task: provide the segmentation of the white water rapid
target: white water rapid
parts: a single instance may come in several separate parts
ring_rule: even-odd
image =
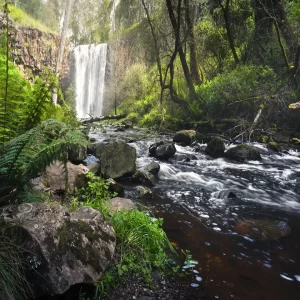
[[[103,112],[103,100],[105,85],[105,77],[107,61],[107,44],[101,44],[99,45],[83,45],[79,46],[74,49],[74,59],[76,94],[76,109],[78,118],[101,117]]]

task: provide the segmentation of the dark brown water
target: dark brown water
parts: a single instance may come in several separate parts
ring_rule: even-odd
[[[175,243],[179,249],[189,249],[193,259],[199,261],[192,270],[199,273],[190,276],[191,289],[199,289],[191,286],[200,284],[199,291],[205,289],[209,299],[300,299],[300,158],[296,151],[288,151],[282,155],[270,153],[260,145],[255,145],[262,148],[263,161],[240,164],[220,159],[213,160],[202,153],[195,154],[189,147],[185,148],[177,146],[178,157],[189,154],[196,155],[196,159],[186,163],[178,161],[161,162],[160,183],[153,189],[154,195],[153,199],[142,201],[153,211],[156,216],[164,218],[164,227],[171,241]],[[128,131],[121,138],[125,140],[136,140],[132,144],[138,151],[138,166],[142,167],[153,159],[147,156],[149,144],[168,137],[157,137],[143,131]],[[116,136],[116,133],[100,134],[96,132],[93,136],[99,139]],[[135,191],[132,187],[127,196],[141,202]],[[182,273],[188,271],[183,268]]]

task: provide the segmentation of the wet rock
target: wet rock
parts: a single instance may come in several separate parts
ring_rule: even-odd
[[[237,233],[241,235],[247,236],[251,238],[265,240],[270,241],[274,241],[286,236],[290,235],[290,228],[286,222],[282,221],[257,220],[246,220],[242,221],[238,221],[234,228]]]
[[[269,142],[267,146],[267,148],[271,150],[272,151],[277,152],[281,152],[282,150],[281,146],[277,143],[275,142]]]
[[[200,144],[195,142],[190,146],[192,147],[194,152],[201,152],[202,150],[202,148]]]
[[[183,130],[178,132],[177,132],[174,137],[173,140],[174,143],[179,143],[179,144],[188,146],[192,144],[196,139],[196,136],[197,134],[195,130]]]
[[[209,142],[205,150],[206,153],[212,157],[215,158],[223,157],[224,155],[225,149],[225,145],[223,139],[219,138],[220,137],[215,137]]]
[[[42,176],[31,181],[32,186],[34,190],[41,191],[49,191],[54,194],[61,193],[65,191],[65,171],[63,166],[60,162],[56,162],[46,169]],[[69,192],[73,193],[76,188],[81,188],[85,186],[86,182],[86,173],[89,171],[88,168],[82,165],[75,165],[69,162],[67,164],[68,176],[68,180]]]
[[[21,204],[23,205],[5,207],[1,209],[7,227],[6,234],[23,249],[23,255],[25,263],[27,280],[31,286],[35,298],[59,295],[63,294],[72,286],[78,284],[94,284],[102,275],[111,261],[114,255],[116,244],[116,240],[115,233],[111,225],[106,221],[100,213],[89,207],[83,207],[72,213],[65,207],[57,205],[35,204]]]
[[[151,162],[151,163],[144,167],[144,170],[154,175],[157,175],[158,174],[160,170],[160,166],[159,164],[155,162]]]
[[[114,179],[122,177],[126,175],[131,175],[135,173],[136,169],[136,157],[137,159],[136,149],[122,141],[116,140],[112,141],[104,141],[95,145],[94,144],[95,152],[95,156],[100,159],[100,168],[106,178],[112,178]]]
[[[155,157],[162,160],[168,160],[169,158],[173,158],[176,152],[176,149],[173,143],[163,142],[159,142],[150,146],[149,151],[149,155],[153,157]]]
[[[154,175],[147,171],[143,170],[140,170],[136,172],[133,177],[133,180],[138,183],[141,184],[152,187],[156,185],[158,181],[157,176]]]
[[[191,154],[175,154],[174,159],[174,161],[183,162],[190,162],[192,160],[196,160],[198,159],[195,155]]]
[[[229,159],[237,161],[242,162],[249,160],[258,160],[260,161],[262,159],[260,153],[259,149],[256,148],[252,146],[244,144],[240,145],[239,145],[230,149],[225,153],[225,157],[229,158]]]
[[[69,150],[68,153],[68,160],[74,164],[79,164],[83,162],[86,159],[87,155],[87,148],[85,147],[78,147],[80,148]]]
[[[109,191],[113,193],[117,193],[119,197],[120,196],[124,196],[125,189],[124,186],[116,182],[114,179],[110,178],[105,181],[109,183]]]
[[[139,186],[138,185],[137,190],[139,194],[142,198],[144,197],[148,197],[147,198],[154,196],[153,195],[152,191],[148,188],[143,186]]]
[[[107,203],[109,207],[111,212],[118,212],[123,210],[128,211],[132,210],[134,207],[134,203],[129,199],[117,197],[112,199],[111,199],[107,201]]]

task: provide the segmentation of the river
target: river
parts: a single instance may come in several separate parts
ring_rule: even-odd
[[[188,249],[193,257],[198,263],[193,268],[194,276],[190,277],[192,289],[205,289],[209,299],[299,299],[300,290],[300,154],[296,150],[286,149],[283,154],[269,152],[264,145],[254,144],[262,151],[262,161],[250,161],[246,163],[236,163],[223,158],[213,159],[203,152],[195,153],[191,147],[183,147],[176,145],[177,152],[176,159],[165,162],[157,161],[161,167],[158,185],[152,189],[154,196],[151,200],[140,200],[134,185],[128,184],[126,196],[149,207],[155,215],[164,219],[164,228],[170,240],[180,249]],[[100,130],[91,131],[90,136],[98,141],[104,139],[119,138],[129,143],[136,148],[138,156],[137,167],[141,168],[156,159],[148,157],[148,147],[156,141],[173,139],[171,134],[160,134],[144,129],[132,129],[116,133],[112,127],[105,127],[105,133]],[[182,272],[187,272],[183,267]]]

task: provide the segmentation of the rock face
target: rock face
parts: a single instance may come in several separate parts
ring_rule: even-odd
[[[100,213],[89,207],[83,207],[74,212],[70,212],[64,207],[58,205],[34,204],[21,204],[23,205],[6,207],[2,209],[4,220],[9,225],[6,234],[18,243],[24,250],[24,258],[28,269],[26,271],[28,281],[32,288],[35,297],[42,297],[60,295],[64,293],[72,286],[76,284],[92,284],[101,277],[114,255],[116,243],[115,232],[109,223],[105,221]]]
[[[12,53],[12,58],[22,74],[27,78],[38,74],[42,71],[43,66],[48,66],[54,73],[56,65],[60,42],[60,38],[59,34],[55,34],[48,32],[43,32],[37,29],[25,27],[19,27],[11,20],[11,26],[10,33],[14,38],[10,45],[14,49]],[[61,74],[63,78],[67,77],[69,70],[69,46],[67,42],[62,63]],[[4,28],[5,20],[4,16],[0,11],[0,28]]]
[[[197,134],[195,130],[183,130],[178,132],[177,132],[174,137],[173,140],[174,143],[179,143],[183,145],[189,146],[190,145],[196,140],[196,136]]]
[[[151,145],[149,149],[149,156],[155,157],[162,160],[168,160],[169,158],[173,158],[176,152],[176,149],[173,143],[166,142],[162,142],[162,141]]]
[[[215,137],[209,142],[205,150],[205,152],[209,155],[214,158],[223,157],[224,155],[225,149],[225,145],[223,139],[219,138],[220,137]]]
[[[258,160],[260,161],[262,159],[260,153],[260,151],[256,148],[255,147],[243,144],[232,148],[228,150],[225,154],[226,157],[232,160],[242,162],[250,160]]]
[[[32,181],[33,187],[35,190],[39,190],[41,191],[47,189],[51,191],[51,193],[60,193],[65,191],[65,175],[63,166],[60,162],[56,162],[49,167],[48,167],[41,177],[37,178]],[[85,166],[81,165],[74,165],[68,161],[67,165],[68,173],[68,180],[69,190],[71,193],[74,192],[75,188],[79,188],[84,187],[85,184],[86,174],[89,170]]]
[[[131,175],[135,173],[136,169],[136,157],[137,159],[136,149],[122,141],[115,140],[113,141],[106,141],[94,145],[95,152],[95,156],[100,159],[100,169],[104,174],[105,178],[111,178],[115,179],[127,175]]]

